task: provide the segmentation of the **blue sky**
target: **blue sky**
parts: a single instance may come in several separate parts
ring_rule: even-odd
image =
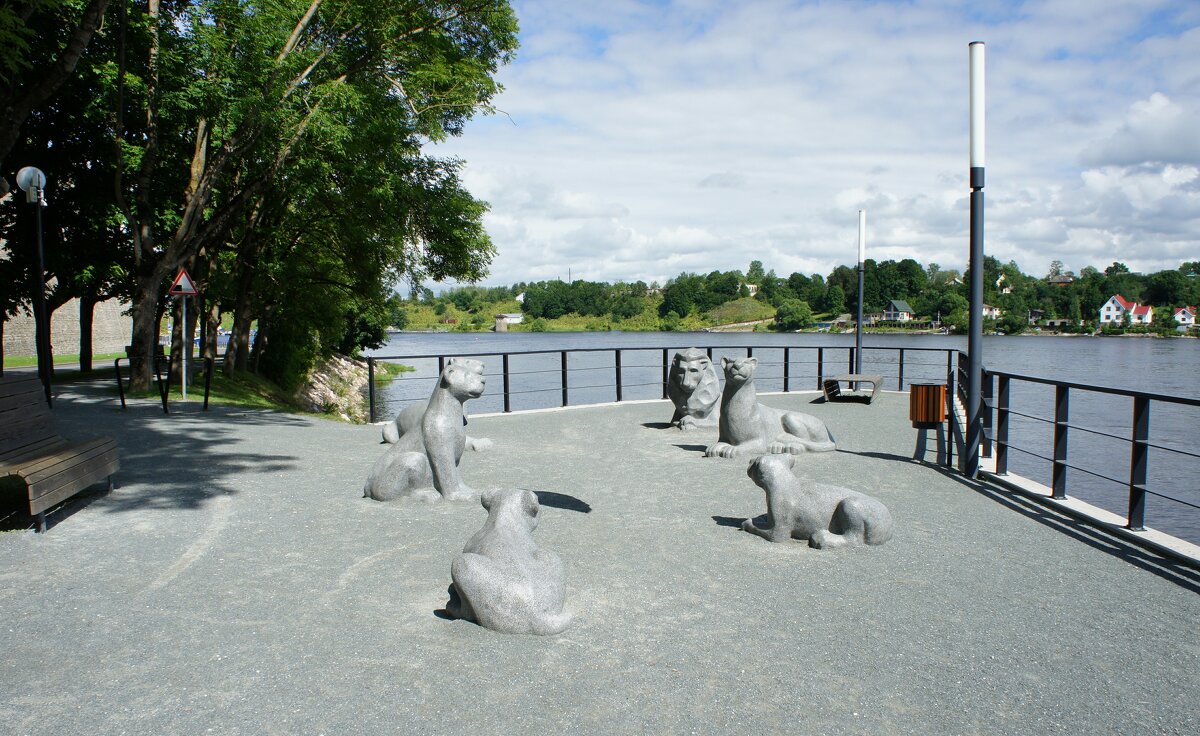
[[[505,114],[474,120],[462,136],[433,150],[465,159],[467,188],[493,206],[485,222],[498,251],[486,284],[559,278],[663,281],[681,272],[744,269],[755,258],[784,277],[794,271],[823,274],[856,258],[858,208],[868,211],[868,258],[916,260],[962,270],[967,258],[967,43],[987,43],[987,253],[1039,276],[1057,259],[1073,270],[1123,261],[1135,270],[1151,272],[1200,258],[1200,2],[1192,0],[1047,0],[1040,2],[786,2],[691,0],[672,2],[531,0],[514,3],[522,28],[518,59],[499,74],[506,89],[494,102]]]

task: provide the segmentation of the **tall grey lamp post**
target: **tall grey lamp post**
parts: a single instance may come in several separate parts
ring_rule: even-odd
[[[972,41],[969,45],[969,167],[970,202],[970,244],[969,267],[971,272],[968,344],[968,364],[967,423],[963,461],[963,474],[970,478],[976,478],[978,474],[982,427],[982,323],[984,247],[985,119],[985,43]]]
[[[858,297],[856,327],[855,373],[862,373],[863,364],[862,357],[862,335],[865,251],[866,210],[858,210]]]
[[[34,167],[24,167],[18,171],[16,179],[19,188],[26,192],[27,202],[35,205],[36,218],[37,270],[35,277],[35,336],[37,355],[38,372],[43,384],[47,403],[52,405],[51,388],[50,341],[47,322],[45,298],[45,277],[41,210],[45,206],[44,193],[46,178],[42,171]]]

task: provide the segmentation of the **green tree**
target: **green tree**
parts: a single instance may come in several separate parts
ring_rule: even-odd
[[[506,1],[403,0],[384,6],[362,0],[330,0],[229,3],[212,0],[166,5],[154,0],[131,15],[127,73],[105,92],[129,106],[118,111],[116,136],[120,149],[118,196],[135,256],[136,280],[132,295],[134,352],[145,357],[156,339],[158,299],[167,278],[182,265],[233,241],[244,222],[287,223],[313,201],[321,154],[340,153],[343,160],[363,165],[373,145],[405,146],[416,157],[421,143],[460,133],[466,120],[489,102],[498,89],[492,75],[516,47],[516,20]],[[376,261],[376,271],[399,267],[415,279],[455,276],[469,281],[485,273],[491,250],[480,226],[442,252],[414,225],[405,244],[407,258]],[[419,199],[425,213],[396,204],[394,210],[437,224],[477,220],[482,209],[458,186],[444,192],[435,186]],[[381,183],[354,184],[363,172],[350,168],[325,181],[326,200]],[[287,250],[270,234],[240,256],[249,268],[264,249]],[[151,364],[144,357],[132,362],[134,388],[148,388]],[[390,123],[390,135],[368,139],[358,121],[374,116],[371,136]],[[337,242],[343,256],[369,241]]]
[[[746,282],[757,285],[761,284],[765,274],[763,263],[759,260],[752,260],[749,265],[745,277]]]
[[[825,311],[830,313],[835,317],[845,312],[846,306],[846,300],[845,293],[839,285],[834,284],[828,288],[824,297],[823,305]]]
[[[777,309],[774,325],[776,330],[785,331],[793,331],[810,327],[814,322],[812,310],[807,302],[797,299],[786,299]]]

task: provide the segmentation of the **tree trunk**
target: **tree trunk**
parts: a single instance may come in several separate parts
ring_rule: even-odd
[[[97,300],[90,294],[79,297],[79,367],[81,373],[90,373],[93,369],[93,334],[94,310]]]
[[[248,370],[250,350],[249,337],[252,319],[251,302],[253,275],[244,259],[239,258],[237,262],[237,291],[234,307],[234,323],[225,353],[224,369],[227,375]]]
[[[160,267],[149,272],[138,279],[132,301],[132,330],[130,356],[131,381],[130,386],[132,392],[146,392],[150,390],[154,366],[153,362],[157,353],[160,316],[159,307],[159,292],[166,271]]]
[[[4,330],[4,325],[6,321],[6,315],[2,312],[0,312],[0,377],[4,377],[4,370],[3,366],[4,362],[4,344],[3,340]]]

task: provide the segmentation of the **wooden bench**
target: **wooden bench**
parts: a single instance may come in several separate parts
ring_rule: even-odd
[[[46,401],[42,384],[36,376],[0,377],[0,487],[8,496],[11,489],[24,488],[30,515],[36,518],[38,532],[45,532],[45,511],[94,484],[106,480],[110,491],[113,487],[112,476],[119,468],[117,445],[114,439],[105,437],[79,442],[70,442],[56,433],[50,408]]]
[[[865,400],[869,404],[878,394],[883,381],[883,376],[879,375],[857,374],[842,374],[823,378],[822,387],[826,401],[845,400]],[[870,392],[851,392],[848,385],[846,391],[842,391],[841,383],[854,384],[870,384]]]

